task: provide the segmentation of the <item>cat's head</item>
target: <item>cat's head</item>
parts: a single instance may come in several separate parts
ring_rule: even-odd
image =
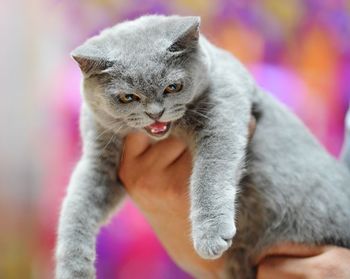
[[[207,58],[200,46],[199,39],[199,33],[200,17],[162,16],[145,16],[132,21],[124,22],[104,31],[99,35],[88,40],[72,52],[72,56],[78,63],[84,76],[83,89],[85,100],[99,119],[106,126],[112,128],[117,122],[130,127],[143,129],[148,132],[151,136],[161,138],[168,134],[172,123],[182,117],[186,110],[186,105],[208,84],[207,69]]]

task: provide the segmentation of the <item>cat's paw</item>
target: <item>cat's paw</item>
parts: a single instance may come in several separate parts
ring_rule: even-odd
[[[194,243],[194,247],[199,256],[205,259],[215,259],[220,257],[232,244],[232,239],[236,233],[236,228],[233,220],[231,222],[227,220],[226,221],[213,219],[214,220],[210,220],[202,221],[201,224],[193,224],[193,231],[192,235]]]

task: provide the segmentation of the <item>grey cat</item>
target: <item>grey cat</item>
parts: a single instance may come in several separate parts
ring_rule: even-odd
[[[199,31],[200,19],[196,17],[164,16],[145,16],[138,19],[121,23],[88,40],[71,54],[78,63],[84,76],[82,86],[84,101],[81,114],[81,132],[83,140],[83,154],[73,173],[63,205],[59,224],[56,257],[56,279],[81,278],[95,278],[95,238],[100,226],[116,208],[126,194],[116,174],[122,150],[123,139],[130,131],[141,130],[157,140],[174,134],[184,139],[189,145],[193,155],[193,168],[190,184],[190,215],[194,248],[201,257],[208,259],[220,257],[227,249],[231,256],[227,266],[226,277],[243,278],[254,278],[255,272],[253,261],[258,254],[271,245],[283,242],[292,242],[312,244],[334,244],[350,248],[350,172],[327,153],[301,122],[287,109],[257,86],[242,65],[229,53],[212,45]],[[257,118],[257,127],[252,141],[248,144],[248,124],[252,113]]]

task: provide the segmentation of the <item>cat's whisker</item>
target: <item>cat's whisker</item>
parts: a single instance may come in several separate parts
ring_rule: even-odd
[[[203,106],[200,106],[196,107],[188,108],[189,110],[193,110],[205,112],[211,112],[212,108],[216,107],[215,106],[209,107]]]
[[[134,121],[138,121],[142,119],[140,118],[131,118],[129,119],[130,118],[126,119],[130,122]]]
[[[120,125],[124,126],[123,125],[120,121],[112,120],[110,121],[108,122],[110,123],[106,123],[106,126],[110,126],[111,127],[104,128],[104,130],[99,134],[98,134],[94,140],[96,141],[97,140],[101,137],[106,133],[108,132],[112,132],[115,127],[114,126]]]
[[[189,112],[195,114],[208,120],[210,120],[210,118],[206,115],[198,111],[194,110],[188,110]]]
[[[113,130],[112,130],[114,134],[116,134],[122,129],[127,126],[124,124],[123,124],[118,127],[117,126],[113,128]],[[115,128],[119,128],[116,130],[114,130]]]
[[[176,108],[174,109],[169,111],[168,113],[171,113],[179,111],[184,111],[187,109],[183,108]]]
[[[193,120],[196,122],[200,125],[204,125],[204,121],[203,123],[200,119],[192,117],[191,119],[185,118],[181,120],[185,121],[185,123],[190,125],[193,124],[189,122]]]
[[[113,140],[116,136],[116,134],[112,134],[111,138],[110,139],[103,148],[100,153],[99,157],[100,157],[104,154],[103,153],[105,150],[109,145],[110,144],[114,141]]]
[[[184,104],[175,104],[172,108],[184,107],[186,105]]]
[[[97,141],[99,139],[105,134],[110,131],[112,131],[108,128],[104,129],[100,134],[98,134],[94,140],[95,141]]]
[[[99,153],[99,155],[97,155],[101,158],[102,157],[104,152],[108,147],[112,142],[113,144],[113,142],[116,137],[118,133],[122,128],[126,127],[126,125],[122,124],[122,125],[118,122],[119,123],[115,123],[121,126],[117,127],[115,127],[113,128],[112,126],[111,131],[113,131],[113,133],[108,141]],[[114,128],[118,128],[117,130],[113,130]]]

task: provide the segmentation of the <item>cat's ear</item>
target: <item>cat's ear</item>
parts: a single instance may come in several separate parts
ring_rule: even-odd
[[[109,68],[113,66],[114,63],[111,61],[109,61],[101,55],[100,51],[96,48],[92,46],[86,45],[82,45],[71,52],[71,55],[73,59],[77,62],[83,74],[88,75],[102,73]]]
[[[181,52],[187,50],[192,50],[196,48],[198,44],[199,37],[200,17],[182,17],[181,20],[181,27],[182,31],[181,32],[168,48],[167,50],[171,52]]]

